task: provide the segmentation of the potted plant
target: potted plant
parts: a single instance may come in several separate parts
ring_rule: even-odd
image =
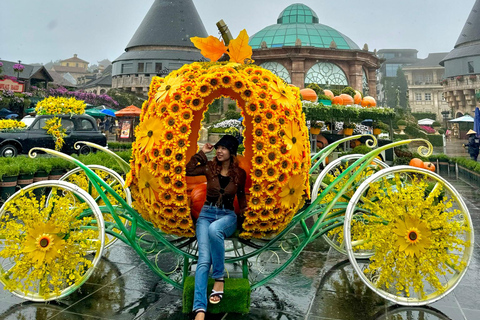
[[[20,167],[16,159],[14,158],[2,158],[0,165],[0,201],[6,201],[11,195],[15,193]]]
[[[39,157],[35,159],[35,160],[37,164],[37,170],[34,175],[33,182],[48,180],[48,176],[52,169],[52,166],[49,160],[51,159],[44,157]]]
[[[353,129],[355,128],[355,124],[353,123],[345,122],[343,125],[343,131],[344,135],[349,136],[353,134]]]
[[[405,120],[401,119],[397,121],[397,125],[400,130],[400,134],[405,134],[403,130],[406,128],[407,122]]]
[[[460,75],[455,78],[456,80],[461,82],[461,81],[465,80],[464,79],[462,75]]]
[[[379,135],[382,131],[384,123],[381,121],[376,121],[372,123],[373,130],[373,134],[375,135]]]
[[[332,99],[328,96],[324,94],[318,94],[318,102],[323,104],[324,105],[328,105],[328,106],[332,105]]]
[[[17,157],[17,161],[19,165],[20,169],[19,170],[19,174],[17,184],[20,188],[22,188],[32,183],[33,183],[33,181],[34,175],[37,170],[37,164],[35,160],[36,159],[31,159],[27,157],[19,156],[21,157]]]
[[[49,157],[52,168],[48,176],[49,181],[50,180],[57,180],[61,178],[66,171],[67,169],[67,165],[68,163],[64,160],[60,158],[50,158]]]
[[[314,120],[310,121],[310,133],[314,135],[318,135],[321,131],[322,126],[323,128],[324,123],[321,121],[312,121]]]
[[[469,78],[471,81],[476,81],[477,78],[476,75],[470,75]]]

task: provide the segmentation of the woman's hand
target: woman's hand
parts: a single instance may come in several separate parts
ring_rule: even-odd
[[[204,144],[201,150],[202,151],[206,154],[212,151],[214,147],[212,144],[208,143],[207,143],[205,144]]]

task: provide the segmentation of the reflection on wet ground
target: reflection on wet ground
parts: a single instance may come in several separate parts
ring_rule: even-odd
[[[387,319],[404,320],[428,319],[441,320],[480,319],[480,271],[480,244],[476,242],[470,267],[462,281],[451,294],[429,306],[423,307],[404,307],[393,304],[372,292],[359,278],[346,258],[329,247],[321,238],[306,247],[295,261],[285,270],[266,285],[257,289],[252,292],[250,313],[246,315],[232,314],[208,315],[207,319],[271,319],[292,320],[303,319],[314,320],[327,319],[350,320],[374,319],[382,320]],[[80,289],[61,301],[46,303],[31,303],[16,297],[0,288],[0,319],[46,320],[51,319],[116,319],[189,319],[188,315],[182,314],[182,293],[161,280],[142,262],[133,249],[119,242],[108,249],[96,271]],[[470,211],[475,230],[480,230],[480,191],[462,182],[449,179],[464,198]]]

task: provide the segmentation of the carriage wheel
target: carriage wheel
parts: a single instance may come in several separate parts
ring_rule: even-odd
[[[0,282],[16,296],[33,301],[47,301],[62,298],[79,288],[89,277],[100,260],[105,239],[104,234],[104,224],[102,215],[94,200],[88,193],[71,183],[56,180],[38,182],[30,185],[11,196],[0,209]],[[50,190],[49,197],[45,196],[45,190]],[[82,214],[88,210],[89,214]]]
[[[88,165],[87,167],[92,170],[110,186],[126,201],[129,206],[131,206],[132,200],[130,192],[128,188],[124,188],[125,182],[119,174],[112,170],[103,166],[97,165]],[[86,191],[94,198],[98,206],[104,205],[104,201],[100,197],[97,191],[93,186],[91,182],[87,177],[84,171],[80,168],[75,168],[64,175],[59,179],[62,181],[66,181],[74,184]],[[123,233],[116,228],[116,223],[112,215],[104,212],[104,217],[106,233],[106,243],[105,248],[109,248],[119,239],[108,233],[108,229],[120,234]],[[106,193],[106,194],[110,202],[113,206],[119,205],[112,195]],[[120,217],[122,222],[126,227],[130,223],[127,219]]]
[[[422,305],[434,302],[452,291],[464,275],[472,255],[474,238],[471,219],[467,208],[462,198],[452,185],[438,175],[428,170],[407,166],[399,166],[382,170],[366,179],[354,194],[347,208],[344,227],[345,244],[348,256],[355,269],[366,284],[379,295],[400,305]],[[370,257],[368,265],[360,266],[356,260],[356,251],[373,250],[374,254]]]
[[[332,181],[341,174],[341,172],[354,162],[365,155],[360,154],[353,154],[343,156],[329,163],[316,179],[311,193],[312,203],[325,188],[325,182]],[[324,239],[329,245],[342,254],[347,255],[347,254],[343,240],[343,226],[340,226],[322,235]],[[360,175],[355,183],[346,194],[350,197],[353,195],[355,188],[357,188],[365,178],[382,169],[390,167],[387,164],[376,158],[375,158],[372,164],[365,170],[365,174]],[[357,258],[368,258],[373,252],[364,251],[362,252],[356,252],[355,254]],[[328,203],[335,196],[336,192],[332,191],[319,203]],[[340,198],[337,202],[348,202],[348,199]],[[342,182],[337,184],[338,188],[344,185]],[[333,213],[341,209],[333,209],[332,212]],[[314,220],[317,220],[318,216],[314,216]],[[329,220],[328,216],[325,220]]]

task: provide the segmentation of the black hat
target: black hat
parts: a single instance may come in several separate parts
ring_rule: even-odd
[[[230,135],[224,135],[214,146],[217,150],[218,146],[222,146],[228,149],[230,153],[231,156],[236,156],[239,143],[237,139],[234,136]]]

